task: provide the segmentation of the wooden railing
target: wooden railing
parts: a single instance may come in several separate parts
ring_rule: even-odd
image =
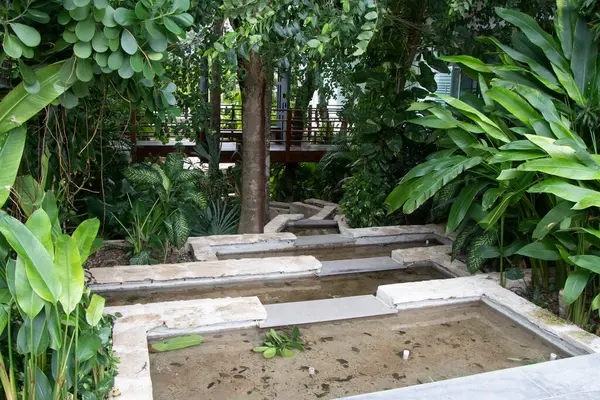
[[[296,151],[304,151],[334,144],[335,138],[346,133],[347,123],[340,115],[341,107],[315,108],[310,107],[306,110],[272,108],[271,113],[270,138],[272,151],[284,151],[288,153]],[[220,133],[221,143],[242,143],[242,106],[223,105],[221,112]],[[149,146],[138,141],[154,140],[154,125],[139,122],[137,116],[132,112],[130,123],[131,140],[134,147],[134,153],[139,147]],[[176,123],[166,124],[162,126],[164,136],[175,139],[178,130],[184,125],[193,135],[193,140],[201,139],[205,133],[196,130],[184,119],[180,119]],[[160,153],[169,152],[161,149]],[[156,143],[151,146],[156,149]]]

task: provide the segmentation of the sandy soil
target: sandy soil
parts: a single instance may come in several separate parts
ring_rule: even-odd
[[[306,351],[289,360],[280,357],[266,361],[261,355],[250,351],[254,346],[261,345],[264,333],[258,330],[235,331],[206,335],[204,344],[188,349],[151,355],[151,366],[154,396],[156,400],[189,399],[212,399],[216,400],[251,399],[329,399],[447,379],[547,360],[551,352],[561,355],[559,351],[505,317],[483,305],[476,304],[405,311],[395,316],[341,321],[299,327],[306,344]],[[412,352],[409,360],[402,360],[402,352],[405,348]],[[311,377],[308,372],[311,366],[317,373]]]
[[[137,291],[121,293],[105,294],[108,305],[119,305],[204,298],[258,296],[263,304],[267,304],[303,301],[370,294],[375,294],[378,286],[386,284],[429,280],[447,278],[438,269],[427,266],[406,269],[308,278],[289,280],[257,281],[225,285],[213,285],[204,287],[174,291]]]
[[[87,259],[85,266],[86,268],[109,267],[124,265],[129,265],[129,260],[131,256],[129,249],[121,247],[107,247],[102,249]],[[173,251],[167,257],[166,263],[177,263],[194,261],[190,252],[184,251],[181,252]],[[162,260],[162,255],[157,254],[154,258]]]

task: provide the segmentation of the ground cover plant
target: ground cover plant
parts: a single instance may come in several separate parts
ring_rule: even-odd
[[[596,132],[599,124],[594,116],[600,100],[598,77],[598,43],[585,17],[580,15],[574,4],[559,1],[554,19],[555,35],[547,34],[531,16],[513,10],[497,8],[497,15],[515,28],[510,46],[491,37],[482,39],[494,46],[497,57],[495,64],[467,56],[441,57],[445,61],[459,63],[479,81],[479,97],[463,101],[449,96],[438,95],[443,104],[432,102],[413,103],[411,109],[420,112],[422,117],[408,121],[434,130],[440,150],[406,174],[387,200],[391,209],[411,213],[448,185],[458,185],[448,218],[447,231],[459,233],[454,244],[454,255],[466,248],[469,271],[477,272],[487,260],[494,259],[502,275],[507,268],[531,267],[533,283],[536,287],[563,289],[563,302],[569,306],[567,317],[580,325],[590,328],[600,307],[599,233],[597,223],[600,169]]]
[[[282,357],[287,357],[289,358],[294,357],[294,349],[301,351],[305,351],[304,350],[299,329],[300,328],[294,327],[290,333],[278,332],[271,328],[266,334],[264,344],[265,345],[253,348],[253,352],[262,353],[265,359],[272,358],[278,355]]]

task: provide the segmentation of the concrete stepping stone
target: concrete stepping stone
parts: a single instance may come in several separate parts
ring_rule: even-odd
[[[336,320],[340,320],[384,315],[398,313],[397,309],[388,307],[373,295],[364,295],[362,296],[357,296],[288,303],[264,305],[267,312],[267,319],[259,324],[259,327],[263,328],[314,323]]]

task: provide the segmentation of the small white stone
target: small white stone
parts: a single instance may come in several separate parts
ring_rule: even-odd
[[[308,372],[311,377],[315,375],[316,372],[314,367],[309,367]]]
[[[403,353],[403,357],[401,357],[405,360],[408,360],[409,359],[410,351],[408,350],[404,350]]]

